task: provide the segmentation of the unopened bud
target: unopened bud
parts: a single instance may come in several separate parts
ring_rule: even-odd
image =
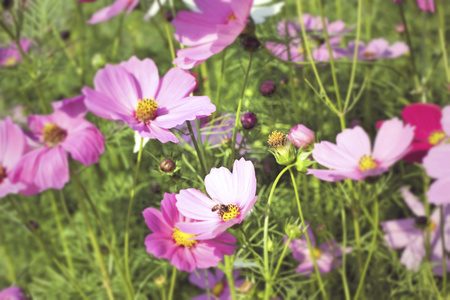
[[[273,81],[269,80],[267,80],[261,85],[260,90],[261,94],[266,97],[268,97],[275,93],[276,87],[275,83]]]
[[[241,123],[243,128],[248,130],[254,128],[256,125],[258,121],[257,117],[256,116],[253,112],[246,112],[241,118]]]
[[[304,149],[309,145],[314,142],[315,137],[315,133],[302,124],[298,124],[290,130],[289,137],[289,138],[295,145],[296,146],[301,149]]]
[[[299,239],[303,234],[302,230],[301,230],[300,226],[296,226],[295,224],[290,224],[286,226],[285,231],[286,234],[289,238],[294,239]]]
[[[3,9],[8,10],[13,7],[14,1],[12,0],[2,0],[2,5]]]
[[[167,173],[168,172],[172,172],[175,168],[175,162],[170,159],[165,158],[167,159],[163,159],[160,164],[160,170]]]
[[[91,64],[95,69],[99,69],[103,68],[106,64],[106,59],[104,55],[100,53],[96,53],[92,58]]]
[[[253,283],[250,281],[244,281],[240,287],[239,290],[241,294],[246,294],[250,292],[253,287]]]
[[[32,220],[28,221],[28,223],[27,228],[32,231],[34,230],[38,230],[39,229],[39,225],[36,221]]]
[[[162,275],[160,276],[155,279],[155,283],[157,287],[161,288],[165,286],[163,285],[166,285],[166,280],[165,276]]]
[[[259,50],[261,45],[260,41],[255,37],[248,36],[248,37],[243,38],[239,41],[241,41],[241,44],[244,50],[250,52],[254,52]]]
[[[171,22],[174,18],[173,13],[171,11],[167,11],[165,14],[165,17],[168,22]]]
[[[158,183],[157,182],[153,182],[151,185],[151,191],[154,193],[159,193],[160,191],[160,187]]]
[[[71,34],[70,30],[63,30],[61,31],[60,32],[60,36],[62,40],[68,40],[70,38],[70,34]]]
[[[397,33],[402,34],[405,32],[405,27],[403,23],[400,23],[396,25],[395,29]]]

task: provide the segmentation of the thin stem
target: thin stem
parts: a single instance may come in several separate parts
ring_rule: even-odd
[[[217,114],[217,111],[220,110],[220,98],[221,88],[223,80],[225,69],[226,47],[222,52],[222,58],[220,76],[217,85],[216,96],[214,100],[215,102],[216,110],[213,114],[212,116],[212,120],[214,120]]]
[[[309,236],[308,230],[304,230],[306,231],[304,233],[306,238],[309,250],[313,263],[320,289],[324,299],[328,299],[328,298],[321,276],[317,263],[315,255],[315,252]],[[289,171],[291,178],[293,186],[297,204],[298,210],[302,225],[303,228],[306,229],[306,224],[303,215],[299,196],[296,183],[295,177],[291,168]]]
[[[343,234],[342,249],[343,249],[342,253],[342,257],[341,272],[344,289],[346,300],[350,300],[351,298],[348,285],[346,274],[346,257],[347,239],[346,218],[346,216],[344,206],[342,202],[341,207],[341,219],[343,230]]]
[[[233,265],[232,256],[226,256],[224,257],[225,263],[225,274],[227,278],[229,288],[232,299],[233,300],[237,300],[237,296],[236,293],[234,280],[233,275]]]
[[[438,14],[439,18],[439,35],[442,51],[444,63],[444,67],[446,72],[447,83],[450,83],[450,69],[448,61],[446,48],[445,31],[445,20],[444,11],[445,7],[444,5],[444,1],[437,2],[441,4],[437,9]],[[445,298],[445,293],[444,296]]]
[[[243,85],[242,87],[240,96],[238,106],[236,113],[235,125],[233,130],[233,134],[231,143],[232,153],[233,153],[232,158],[230,165],[232,165],[234,161],[236,158],[236,142],[238,127],[240,116],[241,109],[246,86],[250,71],[252,62],[253,54],[254,53],[250,52],[250,55],[247,69],[245,75]]]
[[[191,123],[187,120],[186,122],[189,132],[191,139],[194,145],[195,151],[196,149],[197,156],[203,172],[202,177],[203,177],[207,174],[206,167],[204,159],[202,155],[202,151],[201,151],[197,141],[194,134]],[[199,136],[198,137],[201,141],[201,136]]]
[[[156,0],[158,3],[161,15],[164,21],[164,25],[169,45],[170,52],[172,59],[172,61],[175,60],[175,52],[173,43],[172,39],[172,35],[169,27],[169,23],[166,18],[165,11],[162,5],[161,4],[160,0]]]
[[[444,220],[445,222],[444,216],[443,207],[442,204],[439,208],[440,212],[440,221],[441,219],[440,226],[440,233],[442,241],[442,264],[443,272],[442,270],[443,275],[442,282],[443,286],[442,287],[442,293],[441,293],[443,298],[446,299],[447,269],[447,258],[445,244],[445,236],[444,225],[445,227]]]
[[[132,285],[129,266],[129,234],[130,220],[133,203],[139,170],[140,165],[141,161],[143,146],[143,138],[141,137],[139,150],[137,159],[136,168],[133,181],[133,185],[131,191],[126,222],[125,238],[124,243],[124,257],[125,271],[126,277],[130,285]]]
[[[252,253],[255,257],[257,259],[261,259],[260,255],[254,251],[253,246],[252,248],[251,243],[247,235],[243,229],[242,226],[239,226],[239,229],[242,234],[242,235],[244,238],[244,243],[247,247]],[[259,266],[260,266],[259,262],[257,262]]]
[[[177,269],[174,265],[173,268],[171,280],[171,284],[169,289],[168,300],[172,300],[173,299],[173,295],[176,281]]]
[[[111,61],[114,61],[117,54],[117,52],[121,37],[121,34],[123,26],[124,21],[125,13],[121,13],[119,21],[119,25],[117,29],[116,33],[112,50],[111,55]]]
[[[278,262],[274,272],[273,273],[272,277],[272,281],[274,281],[278,273],[284,258],[285,254],[290,243],[292,239],[292,237],[289,237],[287,242],[285,244]]]
[[[289,85],[291,98],[293,109],[294,116],[293,120],[297,120],[300,119],[298,104],[296,100],[295,93],[294,72],[294,68],[293,64],[288,66],[289,72]],[[289,62],[293,61],[292,60],[292,55],[290,50],[288,26],[288,20],[286,16],[285,17],[285,22],[284,20],[285,30],[285,43],[287,51],[288,61]],[[283,11],[285,15],[285,8]]]
[[[210,288],[209,284],[208,271],[207,269],[204,269],[205,281],[207,296],[207,300],[210,300],[211,294]]]

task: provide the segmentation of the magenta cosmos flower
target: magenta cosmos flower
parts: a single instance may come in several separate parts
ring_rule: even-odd
[[[294,143],[296,147],[301,148],[305,148],[309,145],[314,142],[315,138],[315,132],[311,130],[305,126],[301,124],[298,124],[291,129],[289,135],[289,139]]]
[[[444,144],[433,148],[429,151],[427,156],[424,159],[423,164],[426,170],[428,175],[433,178],[438,179],[433,183],[432,183],[427,193],[428,201],[436,205],[449,204],[450,202],[450,144]]]
[[[441,222],[439,209],[437,209],[432,213],[429,220],[427,220],[424,205],[406,188],[402,186],[401,191],[404,201],[416,217],[382,222],[381,225],[385,233],[384,238],[390,248],[395,249],[404,249],[400,261],[408,270],[417,270],[426,254],[425,248],[426,230],[428,226],[430,229],[430,240],[432,251],[438,256],[441,252],[437,249],[438,245],[442,245],[442,240],[440,234],[440,224]],[[450,232],[450,206],[444,206],[444,215],[445,225],[444,230],[447,236]],[[446,245],[446,249],[450,249],[450,240],[446,237],[445,241]]]
[[[328,49],[323,36],[323,28],[320,16],[314,17],[309,14],[303,14],[303,20],[310,44],[312,57],[316,61],[328,61],[330,57]],[[279,22],[277,27],[278,33],[282,40],[289,38],[289,49],[292,61],[297,62],[307,61],[308,58],[304,49],[301,37],[302,36],[302,32],[299,20],[297,18],[295,22],[287,21],[287,29],[284,21]],[[324,19],[327,25],[327,31],[329,35],[329,40],[332,50],[332,55],[334,59],[346,57],[348,53],[346,49],[339,47],[343,35],[353,29],[351,28],[346,28],[344,22],[340,20],[330,23],[329,23],[328,19]],[[266,43],[267,48],[282,59],[288,61],[288,49],[285,43],[267,42]]]
[[[223,272],[219,269],[215,269],[215,273],[207,270],[207,276],[205,276],[205,270],[198,269],[196,272],[192,272],[189,276],[189,281],[193,284],[202,289],[205,290],[209,289],[210,293],[209,297],[207,292],[192,298],[190,300],[207,300],[212,299],[227,300],[231,300],[231,295],[228,282],[225,277]],[[237,280],[241,271],[235,270],[233,274],[234,283],[235,287],[240,287],[244,281],[242,280]]]
[[[1,290],[0,293],[0,300],[26,300],[28,299],[23,292],[24,291],[20,288],[16,286],[14,286]]]
[[[184,216],[198,220],[198,222],[192,223],[185,223],[181,222],[176,225],[184,232],[198,235],[196,239],[206,239],[213,238],[220,234],[233,225],[241,223],[253,207],[258,198],[256,195],[256,183],[255,170],[252,162],[242,159],[234,161],[233,174],[226,168],[212,168],[210,173],[205,178],[205,187],[207,192],[211,198],[196,189],[192,189],[181,190],[177,197],[177,206],[179,210]]]
[[[35,148],[23,156],[12,172],[12,182],[23,182],[29,184],[34,184],[42,190],[51,188],[60,189],[69,181],[68,153],[74,159],[87,166],[93,163],[97,163],[100,155],[104,152],[104,137],[95,126],[83,118],[83,113],[72,117],[65,112],[65,105],[58,103],[53,106],[60,106],[62,109],[55,109],[55,113],[48,115],[30,115],[28,118],[28,126],[31,131],[31,137],[35,143]],[[66,100],[74,100],[72,99],[65,99],[66,103],[74,103]],[[74,101],[82,106],[82,101],[78,102]],[[73,99],[80,99],[78,96]]]
[[[82,91],[86,98],[85,103],[89,110],[100,117],[117,121],[123,121],[143,137],[159,140],[164,143],[169,142],[180,142],[177,138],[169,129],[181,124],[187,120],[193,120],[198,117],[207,116],[215,111],[215,107],[207,96],[199,96],[189,97],[196,84],[195,78],[188,72],[174,67],[160,80],[158,70],[152,59],[139,60],[134,56],[127,61],[115,66],[107,64],[104,68],[98,71],[94,79],[95,90],[85,86]]]
[[[17,65],[21,60],[22,62],[22,56],[15,43],[11,43],[11,46],[6,48],[1,48],[0,51],[0,66],[9,67]],[[22,39],[20,42],[22,48],[25,53],[29,51],[28,50],[31,44],[31,40]]]
[[[190,69],[200,64],[213,55],[222,51],[236,39],[246,27],[253,1],[254,0],[231,0],[227,1],[219,0],[194,0],[197,7],[201,12],[180,11],[172,23],[175,28],[175,37],[178,42],[191,48],[182,49],[177,51],[177,58],[172,62],[184,69]]]
[[[198,268],[204,268],[215,267],[222,259],[224,255],[232,255],[236,247],[231,245],[236,241],[233,235],[226,233],[219,234],[215,239],[205,240],[197,240],[195,235],[188,234],[178,228],[177,223],[182,222],[185,224],[193,223],[197,221],[181,215],[176,206],[177,200],[174,194],[165,193],[164,198],[161,202],[161,212],[153,208],[147,208],[142,212],[148,227],[154,232],[146,237],[145,244],[147,248],[147,252],[154,255],[155,257],[168,259],[172,265],[183,271],[191,272]]]
[[[435,12],[434,0],[417,0],[417,4],[420,9],[424,11],[429,11],[433,13]],[[404,0],[394,0],[395,3],[401,2]]]
[[[370,41],[368,45],[365,45],[365,43],[360,41],[358,49],[358,59],[361,60],[391,59],[396,58],[409,52],[409,48],[405,43],[400,41],[395,43],[391,45],[386,40],[382,38],[378,38]],[[355,50],[356,43],[353,41],[348,43],[349,51],[349,58],[353,59],[353,54]]]
[[[93,14],[91,18],[87,23],[90,24],[94,24],[107,21],[113,17],[119,14],[125,10],[128,15],[138,4],[140,0],[117,0],[111,5],[103,8],[97,12]],[[93,1],[87,1],[81,2],[91,2]]]
[[[403,157],[409,150],[414,133],[414,127],[408,125],[404,125],[399,119],[395,118],[383,123],[377,135],[373,149],[368,135],[361,127],[357,126],[352,129],[345,129],[342,133],[338,134],[336,139],[337,145],[326,141],[316,144],[312,153],[315,160],[322,165],[332,169],[328,170],[309,169],[307,174],[311,174],[322,180],[329,181],[337,181],[349,178],[355,180],[362,180],[369,176],[375,176],[386,172],[392,165]]]
[[[342,256],[342,247],[338,245],[335,240],[330,240],[329,243],[324,243],[317,247],[314,235],[309,226],[308,228],[308,234],[313,248],[314,254],[319,271],[322,274],[327,273],[341,264],[341,261],[335,258]],[[314,266],[311,253],[305,236],[300,239],[292,239],[289,246],[292,250],[293,257],[302,263],[296,269],[296,273],[301,273],[306,276],[310,276],[314,271]],[[350,246],[345,249],[345,253],[350,253],[352,249]]]

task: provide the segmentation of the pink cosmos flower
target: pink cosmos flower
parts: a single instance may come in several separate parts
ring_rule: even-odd
[[[0,300],[26,300],[28,299],[23,292],[24,291],[20,288],[16,286],[14,286],[1,290],[0,293]]]
[[[424,159],[423,164],[426,170],[428,175],[433,178],[438,179],[433,183],[431,184],[427,194],[429,202],[436,205],[449,204],[450,202],[450,144],[444,144],[432,148]]]
[[[417,4],[420,9],[424,11],[429,11],[433,13],[435,12],[434,0],[417,0]],[[394,0],[395,3],[401,2],[404,0]]]
[[[305,31],[307,32],[309,40],[313,59],[316,61],[329,61],[329,52],[323,36],[323,28],[320,16],[314,17],[309,14],[303,14],[303,21],[305,25]],[[291,60],[295,62],[300,62],[307,61],[308,59],[301,40],[302,34],[300,23],[297,18],[295,22],[287,21],[287,30],[285,21],[278,22],[278,33],[282,40],[289,38],[289,49],[291,56]],[[332,55],[334,59],[339,59],[347,56],[348,51],[338,46],[340,43],[344,34],[352,30],[352,27],[346,28],[344,22],[340,20],[330,23],[326,18],[327,29],[329,36],[329,40],[332,50]],[[285,43],[270,42],[266,42],[267,48],[282,59],[288,61],[288,50]]]
[[[22,56],[15,43],[11,43],[11,46],[7,48],[1,48],[0,51],[0,66],[9,67],[17,65],[18,63],[22,61]],[[25,53],[29,51],[28,50],[31,44],[31,40],[22,39],[20,42],[22,48]]]
[[[84,119],[82,114],[75,117],[72,117],[65,112],[63,104],[62,109],[55,109],[54,113],[49,115],[30,115],[28,118],[28,126],[31,131],[31,137],[35,143],[35,148],[23,156],[12,172],[12,182],[24,182],[28,184],[34,184],[42,190],[51,188],[60,189],[69,181],[68,153],[74,159],[87,166],[93,163],[97,163],[100,155],[104,152],[104,137],[94,125]],[[59,106],[62,105],[58,103],[53,106]]]
[[[143,137],[159,140],[164,143],[169,142],[180,142],[177,138],[169,129],[181,124],[187,120],[193,120],[198,117],[207,116],[215,111],[215,107],[207,96],[197,96],[189,97],[196,84],[195,78],[188,72],[178,68],[172,68],[160,81],[157,67],[152,60],[148,59],[141,61],[133,56],[130,60],[114,66],[108,64],[102,69],[98,71],[94,79],[95,90],[85,86],[82,90],[86,98],[85,103],[89,110],[100,117],[117,121],[123,121]]]
[[[346,129],[341,133],[336,136],[337,144],[333,144],[329,142],[323,141],[319,144],[315,144],[315,148],[312,152],[315,161],[333,170],[327,170],[309,169],[307,174],[312,174],[318,178],[327,181],[337,181],[349,178],[355,180],[362,180],[369,176],[375,176],[386,172],[393,164],[399,160],[409,151],[411,142],[414,134],[414,127],[409,125],[404,125],[399,119],[395,118],[383,123],[376,137],[373,150],[372,151],[369,136],[359,125],[352,129]]]
[[[387,59],[391,59],[396,58],[400,56],[409,52],[409,47],[403,42],[396,42],[390,46],[387,40],[382,38],[378,38],[370,41],[366,47],[365,43],[360,41],[358,49],[358,59],[363,60]],[[353,41],[348,43],[349,49],[349,58],[353,58],[353,54],[355,49],[355,41]]]
[[[442,240],[440,234],[440,212],[438,208],[432,213],[429,220],[427,220],[424,205],[406,188],[402,186],[401,191],[404,201],[416,217],[382,222],[381,225],[385,233],[384,238],[390,248],[395,249],[404,249],[400,261],[408,270],[417,270],[426,254],[425,248],[426,228],[430,227],[430,240],[432,251],[437,257],[441,252],[436,248],[442,248]],[[444,215],[445,225],[444,230],[447,236],[450,232],[450,206],[444,206]],[[450,249],[450,240],[446,237],[445,241],[446,245],[446,249]]]
[[[184,69],[190,69],[200,64],[213,55],[219,53],[232,43],[242,32],[245,28],[247,24],[253,0],[231,0],[227,1],[217,0],[195,0],[195,3],[201,12],[180,11],[172,23],[175,28],[175,37],[178,42],[191,48],[182,49],[177,51],[177,58],[172,62]]]
[[[301,124],[298,124],[290,130],[289,137],[290,140],[294,143],[296,147],[301,148],[306,148],[309,144],[313,143],[315,139],[315,135],[314,131],[311,130],[305,126]]]
[[[91,19],[86,23],[90,24],[94,24],[107,21],[113,17],[119,14],[125,10],[127,15],[139,4],[139,0],[116,0],[112,5],[105,7],[92,15]],[[84,0],[83,2],[91,2],[95,1]]]
[[[225,277],[223,272],[219,269],[215,269],[214,273],[208,270],[207,271],[207,279],[205,275],[205,270],[199,269],[189,275],[189,280],[191,283],[204,290],[209,289],[210,293],[210,296],[206,293],[199,295],[190,300],[207,300],[212,299],[227,300],[231,300],[231,294],[229,288],[228,281]],[[244,281],[236,279],[239,277],[240,271],[236,269],[233,273],[234,284],[236,288],[240,287]]]
[[[219,235],[213,240],[198,240],[195,235],[186,233],[179,228],[177,223],[181,222],[188,224],[196,222],[196,220],[182,216],[176,206],[177,200],[174,194],[165,193],[164,198],[161,202],[161,212],[153,208],[147,208],[142,213],[148,226],[154,232],[146,237],[145,244],[147,248],[147,252],[154,255],[155,257],[168,259],[172,265],[176,266],[180,270],[191,272],[198,268],[203,268],[216,267],[222,259],[224,255],[232,255],[236,247],[231,245],[236,242],[234,236],[228,233],[223,233]]]
[[[258,198],[256,195],[256,183],[255,170],[252,162],[242,159],[234,161],[233,173],[224,167],[218,168],[212,168],[210,173],[205,178],[205,187],[207,192],[211,198],[196,189],[192,189],[181,190],[177,197],[177,206],[181,214],[187,217],[198,220],[198,222],[192,223],[178,223],[177,226],[184,232],[197,235],[196,239],[209,239],[215,237],[234,225],[242,222],[253,207]]]
[[[317,247],[314,235],[309,226],[308,229],[308,233],[313,249],[319,271],[322,274],[327,273],[341,264],[340,260],[334,258],[342,256],[342,247],[338,245],[335,240],[330,240],[329,243],[324,243]],[[305,236],[300,239],[292,239],[289,246],[292,250],[293,257],[302,263],[296,269],[296,273],[301,273],[308,277],[314,272],[314,266],[311,253]],[[345,249],[345,253],[350,253],[352,249],[350,246]]]

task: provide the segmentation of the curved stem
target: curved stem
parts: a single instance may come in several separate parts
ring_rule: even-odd
[[[197,156],[203,172],[202,177],[204,177],[207,173],[207,171],[203,155],[202,156],[202,151],[200,148],[196,138],[195,137],[191,123],[187,120],[186,122],[189,132],[191,139],[194,145],[195,151],[196,149]],[[201,142],[201,135],[197,135],[200,140]],[[195,127],[198,128],[198,127],[199,126]]]
[[[160,0],[156,0],[158,3],[161,15],[164,21],[164,25],[169,45],[170,52],[172,59],[172,61],[175,60],[175,52],[173,43],[172,39],[172,35],[169,27],[169,23],[166,18],[165,11],[162,5],[161,4]],[[174,65],[175,67],[177,66],[175,65]]]
[[[226,256],[224,257],[225,263],[225,274],[227,278],[229,288],[232,300],[237,300],[237,296],[236,293],[234,280],[233,275],[233,265],[232,256]]]
[[[314,250],[308,233],[308,230],[305,230],[304,232],[307,242],[310,254],[313,262],[314,268],[317,278],[322,295],[324,299],[328,299],[328,298],[321,276],[317,263]],[[292,171],[292,169],[289,169],[289,171],[291,178],[293,186],[297,204],[298,210],[302,225],[303,229],[306,229],[306,224],[303,215],[299,196],[296,184],[295,177]]]
[[[272,281],[274,281],[278,273],[281,266],[283,260],[288,247],[292,239],[292,237],[289,237],[287,242],[285,244],[278,262],[274,272],[273,273],[272,277]]]
[[[344,210],[344,206],[342,203],[341,210],[341,217],[343,229],[343,234],[342,249],[343,249],[342,253],[342,257],[341,272],[344,289],[346,300],[350,300],[351,298],[348,285],[346,274],[346,258],[347,240],[346,219],[345,208]]]
[[[173,299],[173,295],[176,281],[177,269],[175,266],[173,268],[171,280],[171,284],[169,290],[168,300],[172,300]]]

